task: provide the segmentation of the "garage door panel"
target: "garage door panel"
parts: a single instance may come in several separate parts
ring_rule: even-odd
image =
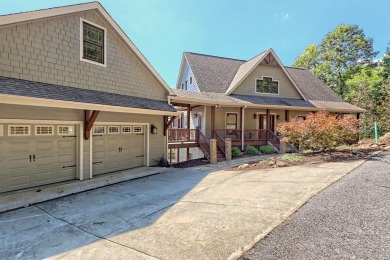
[[[67,150],[73,150],[76,144],[76,142],[75,138],[65,138],[62,140],[58,140],[57,143],[58,150],[66,151]]]
[[[97,151],[93,152],[93,158],[95,159],[94,161],[98,160],[96,159],[101,159],[105,158],[105,151]]]
[[[76,162],[76,157],[74,153],[72,154],[62,154],[58,156],[58,163],[63,164],[73,164],[71,163],[75,164]]]
[[[24,153],[27,151],[28,154],[31,150],[31,141],[29,140],[25,140],[23,141],[11,141],[7,143],[6,147],[7,154],[19,153],[20,152]],[[14,137],[18,139],[21,137]],[[23,138],[25,138],[24,136]]]
[[[22,157],[9,159],[5,161],[7,171],[11,173],[15,171],[18,171],[22,169],[27,169],[31,167],[32,166],[29,157],[29,155],[26,155]]]
[[[58,171],[57,176],[58,180],[61,181],[71,180],[72,179],[71,176],[76,174],[76,167],[67,167],[69,168],[65,168]]]
[[[46,152],[52,153],[54,148],[55,149],[56,149],[55,145],[55,141],[53,140],[48,140],[44,141],[40,140],[35,142],[35,153]]]
[[[5,191],[7,191],[25,188],[30,186],[31,180],[31,176],[28,174],[23,174],[25,175],[16,176],[12,176],[7,179],[7,186]]]
[[[33,175],[33,179],[32,181],[37,185],[41,185],[51,183],[51,180],[55,178],[53,170],[49,170],[41,172]]]

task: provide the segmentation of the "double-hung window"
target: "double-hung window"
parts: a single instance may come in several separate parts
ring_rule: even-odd
[[[81,37],[82,41],[81,43],[82,47],[82,57],[81,57],[83,61],[91,62],[96,64],[105,66],[105,58],[106,52],[105,47],[106,49],[105,42],[106,32],[104,28],[100,27],[101,26],[94,25],[84,20],[80,20],[82,25],[81,28],[82,33]]]

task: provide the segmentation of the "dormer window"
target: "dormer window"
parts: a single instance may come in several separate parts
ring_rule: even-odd
[[[106,43],[106,32],[105,28],[104,28],[81,19],[81,38],[80,36],[81,42],[81,60],[95,64],[105,66],[106,64],[106,49],[105,51]]]
[[[185,84],[185,90],[187,90],[188,85],[188,81],[186,79]]]
[[[256,82],[256,92],[258,93],[273,94],[277,94],[279,93],[278,86],[278,81],[274,81],[272,78],[268,77],[264,77],[261,79],[257,79]]]
[[[192,83],[192,77],[190,77],[190,86]]]

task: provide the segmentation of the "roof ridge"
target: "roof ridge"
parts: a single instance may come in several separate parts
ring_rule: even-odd
[[[76,6],[81,5],[85,5],[89,4],[96,3],[100,5],[101,5],[99,1],[89,1],[91,2],[86,2],[73,4],[58,6],[51,7],[47,8],[44,8],[33,10],[19,12],[6,14],[1,14],[0,17],[11,16],[11,15],[24,14],[39,11],[49,10],[61,8],[66,7]]]
[[[284,66],[285,68],[296,69],[301,70],[305,70],[310,71],[308,69],[296,67],[290,66]]]
[[[205,56],[215,58],[217,58],[231,60],[246,62],[247,60],[232,58],[219,56],[206,54],[201,53],[189,52],[184,52],[185,54],[189,53],[187,54],[192,54],[201,56]]]

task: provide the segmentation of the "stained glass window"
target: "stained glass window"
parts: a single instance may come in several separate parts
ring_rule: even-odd
[[[83,22],[83,58],[89,60],[103,64],[104,64],[104,30],[92,25],[85,22]]]
[[[277,81],[273,81],[272,78],[265,77],[261,80],[257,80],[256,83],[256,92],[262,93],[277,94],[278,94],[278,83]]]

